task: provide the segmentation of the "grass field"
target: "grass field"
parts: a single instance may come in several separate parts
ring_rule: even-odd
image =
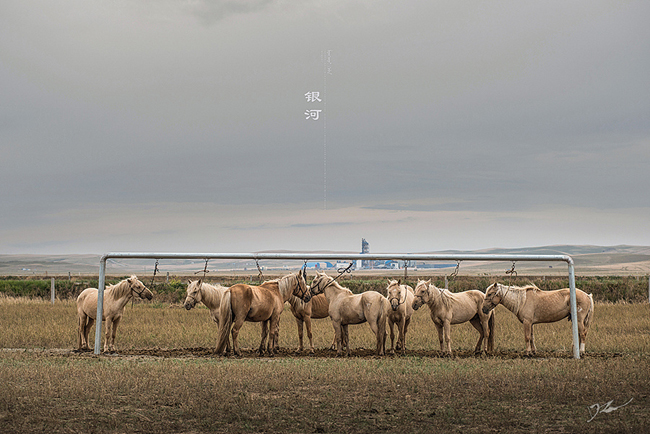
[[[327,349],[333,334],[329,320],[314,320],[315,356],[293,354],[297,341],[296,324],[288,309],[282,316],[280,332],[281,353],[273,358],[255,356],[251,350],[259,345],[260,324],[245,323],[239,338],[245,354],[241,359],[213,356],[217,330],[204,307],[190,311],[166,305],[138,303],[127,307],[116,340],[119,355],[78,354],[71,350],[76,346],[76,317],[74,301],[49,302],[0,297],[0,432],[13,432],[313,432],[650,432],[649,403],[650,306],[646,304],[596,304],[594,323],[587,339],[587,355],[580,360],[572,360],[570,323],[566,321],[536,327],[537,357],[523,358],[523,329],[510,312],[497,307],[496,354],[475,358],[471,353],[478,335],[468,323],[452,327],[454,358],[442,357],[426,306],[415,313],[407,341],[407,356],[373,357],[373,337],[367,325],[350,326],[351,358],[337,358]]]

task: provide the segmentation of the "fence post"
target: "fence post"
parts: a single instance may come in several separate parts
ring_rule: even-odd
[[[54,304],[55,300],[55,279],[53,276],[51,279],[51,304]]]

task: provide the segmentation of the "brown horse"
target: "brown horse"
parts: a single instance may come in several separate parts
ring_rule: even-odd
[[[284,304],[292,294],[308,302],[311,298],[311,293],[305,282],[305,276],[304,271],[287,275],[279,279],[267,281],[258,286],[253,286],[245,284],[237,284],[230,287],[225,293],[221,303],[220,312],[221,322],[219,332],[219,338],[216,350],[217,355],[223,353],[232,328],[233,351],[235,355],[242,356],[237,340],[240,329],[245,321],[254,322],[262,322],[262,338],[258,351],[261,356],[264,352],[266,339],[269,335],[267,353],[272,356],[277,352],[279,328],[279,319],[284,308]]]
[[[416,310],[426,303],[429,307],[431,318],[437,328],[441,351],[452,354],[450,332],[452,324],[459,324],[469,321],[474,328],[479,332],[479,339],[475,348],[475,353],[480,354],[484,348],[488,352],[493,352],[494,332],[494,320],[492,312],[484,313],[481,309],[485,295],[479,290],[470,290],[458,293],[452,293],[448,290],[439,288],[427,281],[419,280],[415,290],[415,299],[412,306]],[[483,340],[487,341],[485,345]]]
[[[524,326],[524,331],[526,346],[526,355],[534,354],[536,350],[534,340],[533,325],[539,323],[548,323],[555,322],[568,317],[570,321],[570,289],[566,288],[552,291],[544,291],[533,285],[521,287],[501,285],[503,284],[495,283],[486,289],[485,299],[482,308],[482,312],[489,312],[500,303],[516,315],[519,320]],[[580,353],[584,353],[586,336],[593,316],[594,306],[592,295],[576,289],[577,317],[580,348]]]
[[[310,302],[305,302],[299,298],[292,295],[288,300],[292,313],[295,317],[298,329],[299,343],[296,353],[301,353],[303,350],[303,333],[304,329],[303,325],[306,326],[310,349],[310,355],[315,353],[313,344],[311,319],[320,319],[329,317],[329,304],[324,294],[320,294],[311,298]],[[331,349],[335,349],[335,341],[332,342]]]
[[[410,286],[401,284],[401,280],[390,280],[387,287],[387,298],[390,304],[391,309],[389,309],[387,317],[391,341],[391,353],[395,353],[395,348],[405,354],[405,338],[412,315],[414,311],[412,306],[414,298],[413,290]],[[398,333],[397,346],[395,341],[394,326],[397,323]]]
[[[134,275],[129,278],[121,281],[114,285],[107,286],[104,292],[102,320],[106,320],[104,352],[115,352],[115,340],[117,328],[122,317],[125,306],[132,298],[135,292],[140,298],[151,300],[153,296],[152,292]],[[88,338],[90,330],[95,322],[97,313],[98,288],[86,288],[77,296],[78,330],[78,351],[89,351]]]
[[[194,308],[197,303],[202,303],[209,309],[211,317],[218,327],[220,323],[220,309],[221,301],[225,292],[229,289],[221,285],[212,285],[204,282],[200,279],[195,281],[189,281],[186,291],[186,298],[183,306],[188,310]],[[229,353],[231,349],[230,340],[228,339],[226,351]]]
[[[348,289],[341,286],[331,277],[318,272],[311,285],[311,290],[314,295],[324,293],[329,303],[329,313],[335,333],[335,337],[337,345],[337,356],[341,356],[343,347],[347,347],[347,356],[350,355],[348,324],[360,324],[367,321],[376,336],[376,355],[384,355],[385,351],[386,329],[386,318],[389,304],[387,299],[381,294],[375,291],[367,291],[361,294],[354,294]]]

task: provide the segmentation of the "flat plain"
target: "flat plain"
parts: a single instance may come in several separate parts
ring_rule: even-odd
[[[76,316],[74,300],[48,301],[1,297],[0,302],[0,425],[5,432],[262,432],[635,432],[649,432],[650,305],[641,303],[596,303],[594,323],[588,335],[586,355],[578,361],[571,358],[571,334],[569,321],[536,326],[537,356],[523,357],[523,329],[510,311],[497,307],[496,353],[474,357],[472,351],[478,335],[468,323],[452,327],[454,357],[446,357],[440,352],[436,333],[426,306],[415,313],[407,339],[406,355],[373,356],[373,337],[366,323],[350,327],[351,358],[338,358],[327,348],[334,333],[328,319],[312,321],[316,355],[296,354],[297,334],[295,321],[288,308],[283,312],[280,329],[280,354],[272,358],[255,355],[260,337],[260,324],[245,323],[239,338],[245,354],[240,358],[215,356],[216,327],[203,306],[189,311],[167,303],[136,303],[127,307],[115,341],[119,353],[108,355],[76,352]]]

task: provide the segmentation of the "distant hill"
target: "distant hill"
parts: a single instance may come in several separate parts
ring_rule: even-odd
[[[477,251],[449,251],[428,253],[475,253],[498,254],[565,254],[573,257],[577,274],[590,275],[598,274],[641,275],[650,274],[650,246],[631,246],[556,245],[549,246],[514,248],[494,248]],[[59,275],[98,274],[101,255],[15,255],[0,255],[0,275]],[[109,260],[108,274],[153,274],[154,260],[134,260]],[[159,273],[166,273],[190,275],[203,270],[204,260],[160,260]],[[515,264],[518,273],[545,274],[562,274],[566,272],[566,266],[561,263],[536,263],[529,262]],[[461,263],[461,271],[469,274],[494,273],[502,273],[506,268],[510,268],[510,263],[477,262]],[[211,260],[209,264],[209,270],[245,270],[256,273],[257,269],[254,261]],[[295,267],[301,265],[293,261],[261,261],[263,267],[272,268]],[[317,253],[333,253],[321,251]],[[448,269],[440,272],[448,273]]]

